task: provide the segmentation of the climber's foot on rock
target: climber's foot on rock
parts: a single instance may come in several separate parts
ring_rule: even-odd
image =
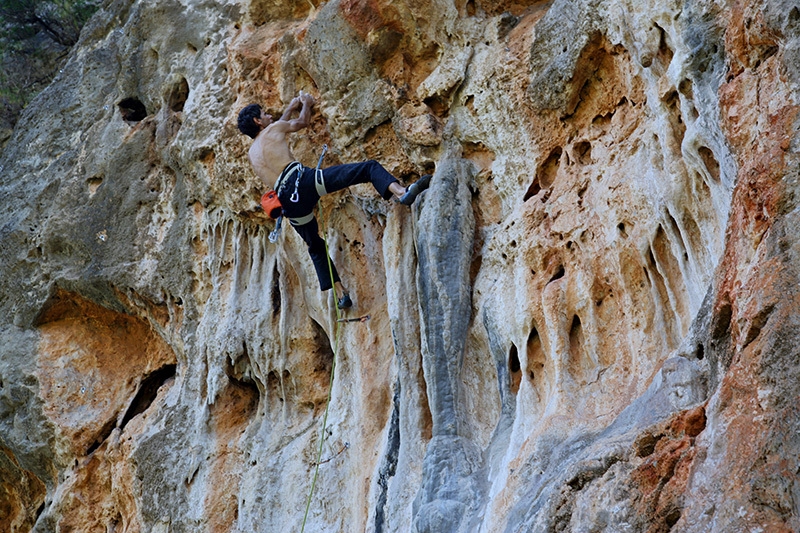
[[[342,297],[338,299],[337,304],[338,309],[344,309],[352,307],[353,304],[349,294],[345,293]]]
[[[417,196],[429,187],[432,175],[426,174],[414,183],[409,186],[404,194],[398,199],[399,203],[409,206],[413,204]]]

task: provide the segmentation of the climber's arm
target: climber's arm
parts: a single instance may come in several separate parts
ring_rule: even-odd
[[[284,136],[289,133],[296,132],[306,127],[310,124],[311,113],[314,103],[314,98],[304,92],[297,99],[302,107],[297,118],[287,120],[283,118],[286,114],[279,120],[272,124],[269,128],[273,136],[277,135]]]
[[[276,140],[280,140],[286,137],[286,133],[293,133],[301,130],[311,124],[311,110],[314,106],[314,98],[309,94],[301,92],[299,96],[291,101],[298,100],[298,104],[289,104],[289,108],[293,105],[301,105],[300,113],[296,118],[288,120],[284,118],[287,114],[285,111],[281,119],[273,123],[267,128],[268,136]]]
[[[282,115],[279,120],[284,121],[289,121],[292,114],[301,107],[302,104],[299,97],[295,97],[290,103]]]
[[[315,102],[313,97],[309,94],[301,91],[300,95],[297,97],[302,106],[298,118],[288,121],[289,125],[289,132],[295,132],[306,127],[310,124],[312,109]]]

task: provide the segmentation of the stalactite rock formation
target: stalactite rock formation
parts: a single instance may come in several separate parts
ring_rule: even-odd
[[[229,532],[315,531],[320,532],[788,532],[800,530],[800,208],[800,107],[800,6],[791,0],[723,1],[532,0],[460,1],[111,0],[89,21],[59,76],[25,111],[0,157],[0,531]],[[273,223],[258,207],[264,189],[247,162],[250,139],[237,132],[236,114],[251,101],[279,114],[302,89],[318,101],[309,127],[289,137],[295,157],[313,168],[325,143],[331,148],[323,166],[376,159],[406,185],[431,172],[431,185],[410,208],[379,197],[368,183],[323,197],[315,210],[324,237],[354,304],[339,323],[332,292],[320,292],[304,243],[288,224],[272,244]]]

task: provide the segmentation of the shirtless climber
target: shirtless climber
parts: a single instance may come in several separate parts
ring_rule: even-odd
[[[295,160],[288,144],[287,134],[296,132],[308,126],[315,101],[312,96],[301,91],[300,95],[292,100],[280,118],[276,121],[257,104],[250,104],[241,110],[238,117],[238,129],[255,140],[249,150],[249,159],[256,174],[268,189],[275,189],[285,216],[308,246],[309,255],[313,261],[321,291],[332,288],[324,239],[319,236],[318,224],[313,214],[313,209],[322,195],[334,192],[355,184],[370,182],[384,199],[388,200],[394,196],[397,201],[405,205],[411,205],[419,194],[429,186],[431,175],[425,175],[406,189],[376,161],[347,164],[329,167],[320,175],[312,168],[305,167]],[[341,310],[352,306],[352,301],[331,261],[332,274],[338,298],[337,305]],[[299,110],[297,118],[289,118]]]

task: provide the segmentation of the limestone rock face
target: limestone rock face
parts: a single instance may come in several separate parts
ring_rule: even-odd
[[[90,20],[60,75],[25,111],[0,160],[0,531],[236,532],[661,532],[800,531],[800,136],[800,7],[792,0],[631,2],[622,0],[493,1],[333,0],[327,3],[274,0],[113,0]],[[324,166],[376,159],[406,185],[432,171],[432,185],[411,208],[380,199],[369,184],[324,196],[315,212],[354,306],[339,323],[332,293],[320,293],[304,243],[288,225],[272,244],[273,223],[257,207],[263,189],[246,160],[251,140],[237,132],[236,115],[251,101],[279,114],[301,89],[318,100],[310,127],[290,137],[294,155],[314,167],[325,143],[331,148]]]

